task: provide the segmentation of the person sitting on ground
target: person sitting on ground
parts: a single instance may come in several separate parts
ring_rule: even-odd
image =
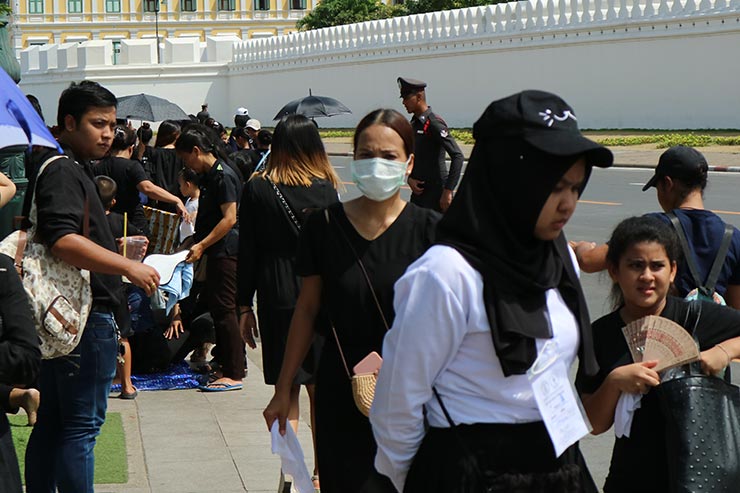
[[[664,413],[655,389],[661,382],[661,375],[655,371],[658,360],[633,363],[622,327],[647,315],[660,316],[676,322],[692,334],[699,344],[701,352],[701,366],[705,373],[717,375],[730,365],[731,359],[740,356],[740,311],[701,300],[690,301],[669,295],[671,284],[677,278],[677,264],[681,254],[677,238],[671,226],[653,216],[630,217],[621,222],[611,235],[607,258],[608,272],[614,284],[614,311],[593,322],[594,347],[599,370],[595,375],[589,377],[579,368],[576,384],[595,436],[605,432],[615,424],[617,438],[613,448],[610,467],[604,488],[605,492],[647,493],[672,491],[669,478],[669,456],[674,453],[666,448]],[[643,395],[629,425],[617,425],[616,417],[618,404],[623,394]],[[649,463],[649,472],[636,481],[634,473]],[[736,491],[737,485],[729,485],[724,491]],[[724,416],[714,416],[719,421]]]
[[[643,186],[643,192],[655,186],[658,201],[664,212],[647,214],[671,225],[670,212],[678,217],[699,271],[699,279],[706,280],[721,244],[725,229],[725,223],[718,215],[705,208],[703,196],[708,182],[708,165],[703,155],[695,149],[687,146],[673,146],[661,155],[653,177]],[[729,306],[740,309],[740,230],[733,228],[732,240],[715,288],[717,293],[724,298]],[[609,244],[598,245],[585,241],[571,243],[575,251],[581,269],[588,273],[606,270]],[[685,258],[678,262],[678,273],[674,286],[678,295],[684,297],[697,287]]]

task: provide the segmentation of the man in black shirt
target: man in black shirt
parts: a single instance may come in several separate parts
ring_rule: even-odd
[[[27,447],[25,478],[28,493],[39,492],[84,493],[93,491],[94,446],[96,437],[105,419],[108,395],[115,368],[118,347],[115,315],[126,300],[122,299],[121,274],[151,295],[157,288],[160,275],[153,269],[119,255],[98,194],[89,160],[103,158],[110,146],[116,119],[116,98],[111,92],[94,82],[85,81],[78,84],[74,83],[62,93],[59,101],[58,124],[61,131],[59,141],[67,157],[53,161],[39,177],[32,176],[31,190],[35,185],[35,198],[38,214],[37,234],[40,240],[49,247],[55,256],[74,266],[91,271],[91,284],[93,304],[80,344],[68,356],[42,361],[40,388],[42,399],[37,421]],[[54,150],[36,155],[37,166],[54,155]],[[89,221],[89,237],[83,236],[83,224],[86,214]]]
[[[399,77],[398,82],[402,102],[408,113],[414,114],[411,121],[415,134],[414,157],[414,167],[407,181],[412,191],[411,202],[421,206],[443,212],[448,208],[452,200],[453,192],[459,181],[464,158],[462,153],[455,140],[451,135],[444,120],[433,112],[426,101],[425,91],[426,83],[418,80]],[[446,167],[445,153],[449,154],[451,161],[449,172]]]

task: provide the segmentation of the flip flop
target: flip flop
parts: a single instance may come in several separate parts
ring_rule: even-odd
[[[221,383],[212,382],[206,385],[202,385],[198,387],[202,392],[221,392],[239,390],[243,390],[243,384],[242,383],[230,385],[231,384]]]
[[[135,400],[138,395],[138,390],[134,388],[134,392],[130,393],[127,393],[121,392],[119,396],[118,397],[119,399],[128,400]]]

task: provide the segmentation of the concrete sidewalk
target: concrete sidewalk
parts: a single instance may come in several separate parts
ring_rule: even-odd
[[[96,493],[252,493],[277,493],[280,471],[280,459],[271,453],[270,437],[261,413],[273,395],[273,388],[264,384],[259,352],[249,350],[249,371],[242,391],[215,393],[204,393],[197,390],[183,390],[140,392],[136,400],[126,401],[111,397],[108,411],[122,413],[126,435],[129,471],[129,483],[121,485],[96,485]],[[310,473],[313,467],[313,451],[308,416],[307,398],[302,398],[301,421],[298,434]]]
[[[615,160],[613,165],[623,167],[654,168],[657,164],[660,156],[666,149],[653,149],[646,145],[638,146],[611,147]],[[706,158],[711,171],[721,171],[740,172],[740,146],[712,146],[703,148],[697,148]],[[352,156],[352,150],[351,139],[339,138],[323,139],[328,155],[339,156]],[[460,146],[467,161],[474,146],[464,144]]]

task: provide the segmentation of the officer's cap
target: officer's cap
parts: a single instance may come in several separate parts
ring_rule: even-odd
[[[400,97],[404,98],[407,96],[424,90],[424,88],[428,85],[424,82],[419,80],[409,78],[400,77],[399,76],[397,80],[400,91]]]

